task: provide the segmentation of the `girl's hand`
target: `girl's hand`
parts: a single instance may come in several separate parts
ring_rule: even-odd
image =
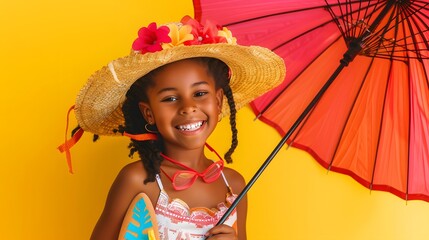
[[[224,225],[219,225],[214,227],[208,231],[206,235],[208,240],[237,240],[238,238],[235,229],[227,225],[223,224]]]

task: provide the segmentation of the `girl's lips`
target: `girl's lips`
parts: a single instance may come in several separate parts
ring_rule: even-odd
[[[192,123],[176,126],[176,128],[182,131],[194,131],[200,129],[204,122],[205,121],[200,121]]]

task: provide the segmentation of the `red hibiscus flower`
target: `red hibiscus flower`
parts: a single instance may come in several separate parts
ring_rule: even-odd
[[[170,30],[167,26],[162,26],[158,28],[155,22],[153,22],[147,27],[142,27],[138,32],[138,38],[133,42],[132,47],[133,49],[142,53],[143,54],[149,52],[155,52],[159,51],[163,49],[161,45],[163,43],[170,43],[171,39],[168,35]]]
[[[218,36],[218,30],[219,30],[218,26],[217,26],[211,22],[207,21],[205,25],[204,26],[194,19],[188,16],[185,16],[182,20],[181,22],[186,25],[190,25],[192,28],[192,32],[191,32],[194,36],[193,40],[186,41],[184,44],[187,45],[197,45],[215,43],[222,43],[227,42],[225,38],[221,36]]]

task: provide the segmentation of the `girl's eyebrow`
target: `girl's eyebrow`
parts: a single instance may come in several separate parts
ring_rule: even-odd
[[[168,88],[164,88],[158,91],[157,94],[160,94],[164,92],[173,91],[177,90],[177,88],[173,87],[166,87]],[[209,83],[205,81],[200,81],[202,82],[197,82],[192,84],[191,87],[197,87],[203,85],[209,85]]]
[[[199,81],[201,82],[197,82],[191,85],[193,86],[190,87],[196,87],[204,85],[208,85],[210,84],[206,81]]]
[[[157,94],[161,94],[161,93],[170,91],[174,91],[177,89],[175,88],[170,87],[172,88],[164,88],[158,91]]]

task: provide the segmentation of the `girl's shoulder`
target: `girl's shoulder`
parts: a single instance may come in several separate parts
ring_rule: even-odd
[[[143,163],[139,159],[139,161],[132,162],[124,166],[119,173],[115,181],[118,184],[114,184],[115,186],[126,190],[125,194],[129,197],[133,197],[139,193],[144,193],[148,195],[152,202],[155,202],[156,198],[159,193],[159,189],[157,184],[153,182],[144,183],[147,178],[147,172],[144,167]]]
[[[147,173],[141,161],[136,161],[128,164],[124,166],[121,170],[118,175],[118,177],[127,182],[130,184],[135,184],[139,185],[139,183],[141,183],[146,179],[147,175]]]
[[[126,165],[122,168],[118,174],[117,179],[117,181],[121,181],[123,186],[125,185],[128,188],[133,191],[144,192],[151,190],[150,188],[151,184],[144,184],[145,179],[146,181],[147,176],[147,172],[144,167],[142,162],[140,160],[138,161],[132,162]]]

